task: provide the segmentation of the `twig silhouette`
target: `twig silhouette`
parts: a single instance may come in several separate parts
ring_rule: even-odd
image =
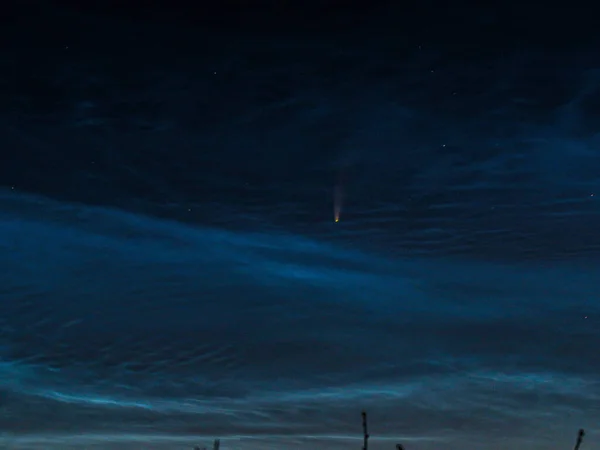
[[[574,450],[579,450],[579,448],[583,440],[584,435],[585,437],[585,433],[584,429],[580,429],[578,433],[577,440],[575,445]]]
[[[365,411],[363,411],[362,414],[363,437],[363,450],[368,450],[368,440],[369,436],[367,428],[367,415]]]
[[[219,450],[220,448],[220,439],[215,439],[213,443],[213,450]],[[195,449],[193,450],[207,450],[206,446],[201,449],[199,446],[197,446],[193,448]]]

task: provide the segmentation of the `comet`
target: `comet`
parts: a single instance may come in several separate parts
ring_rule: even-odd
[[[342,184],[335,185],[334,192],[333,212],[334,218],[334,222],[338,224],[342,210],[343,200],[343,193]]]

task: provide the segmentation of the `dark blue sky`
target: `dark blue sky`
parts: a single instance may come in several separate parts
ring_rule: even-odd
[[[369,8],[262,3],[260,8],[242,8],[239,2],[200,11],[157,3],[151,8],[76,7],[66,1],[6,10],[0,33],[0,444],[10,449],[190,449],[220,436],[223,449],[360,448],[360,411],[368,410],[373,450],[392,448],[397,441],[410,449],[565,448],[572,445],[578,428],[586,428],[588,440],[597,441],[600,392],[598,346],[600,338],[600,59],[586,10],[566,16],[528,6],[476,9],[418,4],[403,9],[378,2]],[[577,24],[567,41],[559,32]]]

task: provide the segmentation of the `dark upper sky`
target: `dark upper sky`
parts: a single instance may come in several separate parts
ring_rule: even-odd
[[[581,426],[597,441],[600,392],[598,347],[600,336],[600,35],[594,30],[593,11],[508,4],[500,8],[426,2],[398,6],[391,2],[227,2],[200,8],[165,2],[88,2],[25,2],[2,11],[0,37],[0,445],[9,448],[190,449],[220,436],[223,449],[360,448],[360,410],[369,411],[372,450],[404,444],[407,449],[568,448]]]

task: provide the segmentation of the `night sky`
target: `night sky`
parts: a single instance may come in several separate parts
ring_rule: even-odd
[[[221,437],[221,450],[361,449],[361,411],[368,411],[371,450],[393,449],[398,442],[408,450],[571,449],[579,428],[587,430],[582,449],[598,446],[600,429],[600,38],[592,5],[589,10],[507,3],[500,7],[434,2],[234,1],[195,7],[167,2],[16,2],[0,11],[0,448],[17,450],[132,449],[191,450]]]

